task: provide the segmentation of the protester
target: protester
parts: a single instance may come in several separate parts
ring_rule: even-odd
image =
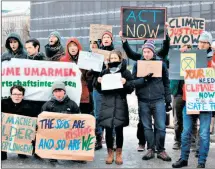
[[[52,87],[52,95],[53,93],[51,100],[47,102],[42,106],[42,110],[41,112],[45,111],[52,112],[68,114],[75,114],[79,113],[79,108],[77,104],[69,98],[66,92],[65,84],[62,82],[55,82]],[[57,160],[55,159],[49,159],[50,162],[57,162]]]
[[[25,59],[27,58],[27,54],[23,47],[23,46],[20,36],[16,33],[13,33],[9,34],[9,35],[6,40],[5,46],[7,50],[7,52],[3,53],[2,58],[1,56],[1,61],[10,60],[11,60],[11,58]]]
[[[90,93],[88,87],[88,79],[87,72],[89,71],[81,69],[82,74],[81,79],[82,87],[82,91],[80,105],[80,109],[81,113],[90,114],[91,114],[92,110],[93,110],[93,106],[92,99],[90,95]],[[80,43],[77,38],[69,38],[66,45],[66,53],[64,57],[62,57],[60,61],[68,62],[72,62],[76,64],[78,63],[79,55],[79,53],[82,49],[82,47]]]
[[[165,63],[162,64],[162,78],[154,78],[152,72],[145,77],[141,78],[137,78],[137,62],[133,68],[132,73],[135,79],[133,82],[136,89],[136,93],[138,100],[138,105],[140,113],[141,120],[143,124],[144,128],[145,136],[147,143],[147,149],[148,149],[147,153],[143,156],[142,160],[148,160],[154,158],[155,146],[156,143],[156,148],[158,152],[157,158],[159,158],[165,161],[171,161],[171,158],[167,154],[164,147],[165,142],[166,128],[166,112],[168,112],[172,109],[171,104],[171,97],[169,83],[168,71]],[[142,47],[143,53],[143,60],[159,60],[155,53],[155,47],[152,41],[148,40]],[[152,119],[151,117],[153,113],[155,130],[153,133],[152,124]]]
[[[30,39],[25,42],[25,47],[27,51],[28,55],[28,57],[27,58],[31,60],[46,60],[46,58],[44,54],[45,53],[40,52],[40,43],[37,39],[33,38]]]
[[[61,41],[61,37],[59,32],[55,31],[53,32],[51,32],[49,36],[49,42],[45,47],[45,51],[47,58],[47,60],[52,61],[60,61],[61,57],[65,55],[63,45],[62,47]]]
[[[18,85],[10,88],[10,94],[11,94],[10,98],[6,99],[2,99],[1,102],[1,111],[5,113],[15,114],[20,115],[31,117],[37,117],[38,115],[39,114],[35,111],[36,107],[35,105],[28,102],[29,101],[24,100],[25,90],[26,89],[21,86],[19,86]],[[6,160],[7,158],[7,153],[5,152],[1,152],[1,160]],[[18,153],[18,157],[23,158],[27,158],[27,155],[19,154]],[[34,143],[33,146],[35,146]]]
[[[176,162],[172,164],[173,169],[174,168],[179,168],[184,167],[188,165],[188,162],[191,144],[191,135],[192,131],[193,121],[199,118],[200,122],[200,127],[199,131],[200,139],[200,143],[198,159],[198,164],[197,168],[205,168],[206,160],[208,155],[210,144],[210,125],[212,116],[212,112],[208,111],[209,112],[205,111],[203,112],[198,115],[191,115],[187,114],[186,108],[186,104],[183,110],[183,129],[181,141],[181,154],[180,159]],[[212,50],[211,49],[212,40],[212,36],[209,32],[205,31],[200,36],[198,44],[198,49],[203,50],[207,50],[208,67],[212,66],[211,65],[211,61],[212,57],[211,54]],[[186,100],[186,97],[185,88],[183,88],[183,100],[187,101]]]
[[[108,64],[108,68],[102,71],[99,78],[98,77],[97,90],[102,92],[101,93],[101,107],[99,115],[99,124],[104,127],[105,127],[106,131],[106,142],[108,154],[108,156],[106,160],[106,164],[110,164],[114,161],[113,138],[113,130],[115,127],[116,137],[116,146],[117,144],[116,153],[116,164],[121,165],[123,162],[122,158],[123,136],[123,127],[124,127],[128,126],[129,122],[129,116],[127,100],[126,95],[132,93],[134,89],[132,85],[127,83],[128,82],[133,79],[132,78],[131,73],[126,69],[127,63],[122,57],[122,55],[120,51],[112,51],[109,58],[110,62]],[[111,90],[101,91],[101,85],[102,77],[107,74],[113,74],[116,73],[121,73],[122,76],[121,80],[123,85],[123,89],[117,89]]]
[[[114,50],[113,39],[113,34],[112,33],[108,31],[104,31],[101,37],[101,43],[99,48],[103,50],[111,51]]]

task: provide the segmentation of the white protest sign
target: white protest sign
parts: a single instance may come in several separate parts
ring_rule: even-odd
[[[79,68],[87,70],[91,70],[92,69],[97,72],[101,72],[102,70],[104,60],[104,56],[100,54],[94,53],[92,52],[80,51],[79,55],[78,64],[76,64],[80,67]]]
[[[117,73],[113,74],[107,74],[102,77],[101,86],[102,86],[102,90],[110,90],[123,88],[123,85],[121,79],[122,78],[121,73]]]
[[[81,78],[81,73],[78,66],[74,63],[62,62],[38,61],[23,59],[11,59],[10,61],[6,61],[2,62],[2,97],[6,97],[10,96],[10,88],[15,85],[19,85],[23,86],[26,90],[25,99],[29,100],[40,101],[47,101],[51,99],[52,93],[52,84],[57,81],[61,81],[65,83],[66,88],[66,92],[71,100],[75,101],[79,106],[82,91]]]

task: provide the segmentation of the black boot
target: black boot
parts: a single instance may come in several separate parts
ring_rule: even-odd
[[[99,135],[96,137],[95,150],[99,150],[102,149],[102,137],[103,136]]]
[[[1,158],[2,162],[3,160],[7,160],[7,153],[5,152],[1,152]]]
[[[205,164],[203,163],[199,163],[197,167],[198,168],[205,168]]]
[[[174,168],[180,168],[184,167],[188,165],[188,161],[183,160],[180,158],[177,162],[173,163],[172,166]]]

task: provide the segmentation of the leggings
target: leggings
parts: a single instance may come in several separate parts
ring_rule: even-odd
[[[122,148],[123,146],[123,127],[117,127],[115,128],[116,138],[116,144],[117,148]],[[107,148],[112,149],[113,149],[113,128],[105,128],[106,130],[106,142]]]

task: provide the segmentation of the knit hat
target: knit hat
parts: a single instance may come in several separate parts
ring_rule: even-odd
[[[102,35],[102,38],[100,39],[103,39],[103,36],[106,34],[110,36],[113,41],[113,34],[109,31],[104,31]]]
[[[142,51],[145,47],[146,48],[150,49],[153,53],[155,53],[155,49],[154,42],[153,40],[147,40],[145,44],[142,46]]]
[[[61,89],[65,91],[66,93],[65,84],[64,83],[59,81],[60,82],[54,82],[52,86],[52,92],[57,89]]]
[[[210,32],[205,31],[201,33],[203,34],[200,35],[199,41],[206,41],[210,43],[211,45],[212,43],[212,36]]]
[[[49,38],[52,36],[50,35],[52,35],[58,38],[58,39],[61,44],[61,37],[59,32],[55,31],[54,31],[50,33]]]

